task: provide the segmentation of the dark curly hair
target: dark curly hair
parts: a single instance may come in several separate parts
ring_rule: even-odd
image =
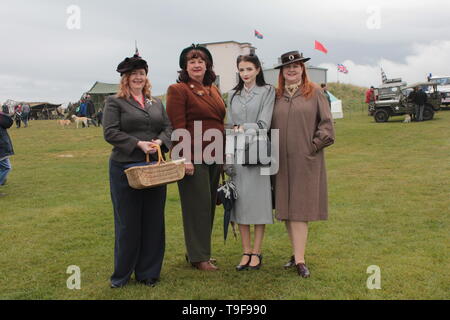
[[[199,58],[205,61],[206,63],[206,71],[203,80],[203,85],[206,86],[210,86],[214,83],[216,79],[216,75],[212,69],[213,66],[211,61],[208,58],[205,53],[199,50],[193,50],[189,51],[186,56],[186,61],[188,61],[195,58]],[[179,71],[179,76],[177,81],[178,83],[180,82],[187,83],[190,79],[189,75],[186,69],[183,69]]]

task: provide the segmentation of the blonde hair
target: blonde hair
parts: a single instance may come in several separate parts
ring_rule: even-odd
[[[318,87],[314,83],[310,81],[308,76],[306,72],[306,68],[303,62],[296,62],[301,65],[302,69],[301,82],[300,88],[301,92],[301,95],[307,97],[305,98],[310,98],[313,92],[315,87]],[[283,74],[283,66],[280,70],[278,80],[278,85],[276,89],[276,97],[279,98],[283,95],[285,87],[285,80]]]
[[[126,99],[131,97],[131,92],[129,84],[129,79],[131,75],[131,72],[128,72],[122,75],[118,93],[117,92],[117,97]],[[152,87],[148,77],[146,77],[145,84],[142,90],[143,96],[151,100],[151,89]]]

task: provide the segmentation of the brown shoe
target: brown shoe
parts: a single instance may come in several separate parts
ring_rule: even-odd
[[[310,277],[310,273],[305,263],[298,263],[297,265],[296,263],[296,268],[299,275],[300,276],[304,278],[306,278]]]
[[[206,271],[214,271],[218,270],[218,267],[217,267],[209,261],[204,261],[200,262],[195,262],[191,263],[193,267],[194,267],[199,270]]]

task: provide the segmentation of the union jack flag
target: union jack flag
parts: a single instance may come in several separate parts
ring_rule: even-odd
[[[338,72],[341,72],[346,74],[347,72],[348,74],[348,71],[346,67],[342,64],[337,64],[337,68]]]

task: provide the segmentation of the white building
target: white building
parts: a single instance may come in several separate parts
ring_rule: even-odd
[[[225,93],[235,87],[238,82],[238,75],[237,71],[236,60],[239,55],[247,55],[251,53],[255,53],[256,48],[249,43],[248,42],[242,43],[235,41],[225,41],[221,42],[204,43],[202,45],[210,51],[214,61],[214,70],[218,78],[216,82],[222,92]],[[313,82],[319,83],[327,83],[327,70],[328,69],[310,66],[306,62],[307,71],[310,78]],[[266,82],[275,86],[277,86],[279,69],[263,69]]]
[[[217,76],[218,76],[217,83],[221,91],[224,93],[232,89],[237,83],[237,76],[236,78],[237,71],[236,60],[239,55],[247,55],[251,53],[255,53],[256,48],[249,43],[242,43],[234,41],[224,41],[220,42],[204,43],[200,45],[207,47],[206,48],[210,51],[214,61],[214,70]]]

